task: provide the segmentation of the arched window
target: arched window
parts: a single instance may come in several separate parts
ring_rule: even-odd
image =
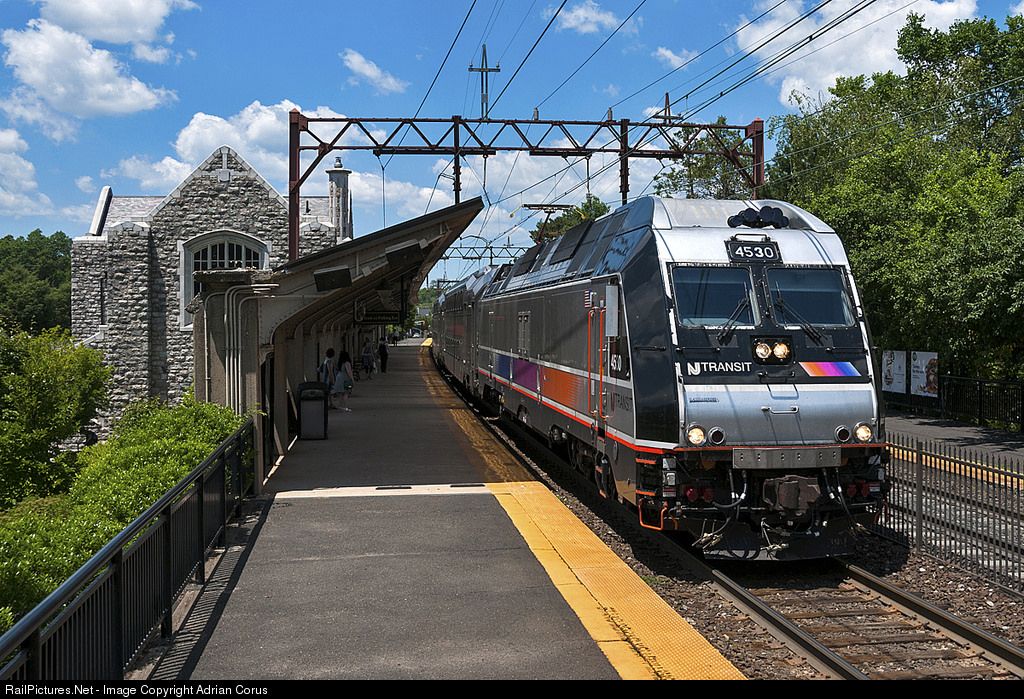
[[[194,238],[183,245],[181,265],[182,275],[182,327],[190,326],[192,322],[191,314],[186,312],[185,308],[197,294],[202,293],[202,284],[194,279],[194,272],[221,269],[250,268],[262,269],[266,267],[268,258],[268,248],[264,243],[247,235],[233,231],[218,231]]]

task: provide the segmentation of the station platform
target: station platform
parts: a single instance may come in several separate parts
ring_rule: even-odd
[[[270,478],[264,495],[250,503],[251,513],[182,622],[174,640],[154,666],[148,679],[546,679],[742,678],[741,674],[497,443],[441,379],[422,346],[393,347],[388,372],[356,383],[349,412],[331,411],[327,441],[297,441]]]
[[[906,434],[918,439],[935,442],[989,457],[1006,466],[1024,467],[1024,434],[1007,432],[978,426],[941,418],[917,415],[904,412],[897,412],[886,415],[886,427],[888,431]]]

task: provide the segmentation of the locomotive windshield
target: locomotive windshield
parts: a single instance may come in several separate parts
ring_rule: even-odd
[[[815,326],[849,327],[855,323],[850,301],[844,286],[840,270],[827,269],[772,268],[767,270],[767,279],[774,313],[779,325],[798,325],[809,324]]]
[[[733,322],[739,325],[752,326],[757,306],[749,271],[745,268],[725,267],[680,267],[673,268],[673,280],[680,324],[687,327],[720,326]]]

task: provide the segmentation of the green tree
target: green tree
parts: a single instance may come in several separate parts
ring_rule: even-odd
[[[672,136],[677,143],[690,143],[690,149],[712,154],[694,154],[683,156],[655,178],[654,187],[655,195],[667,197],[681,195],[686,198],[731,199],[745,197],[750,194],[750,185],[735,165],[716,152],[722,150],[722,144],[712,135],[697,136],[694,127],[685,127],[676,130]],[[726,124],[725,116],[719,116],[715,123]]]
[[[529,233],[534,243],[560,236],[567,230],[587,220],[593,220],[609,212],[611,208],[589,192],[583,202],[559,215],[541,222]]]
[[[45,328],[56,327],[70,328],[71,264],[71,241],[63,232],[57,232],[50,236],[44,236],[38,229],[23,237],[6,236],[0,239],[0,317],[29,332],[37,332]]]
[[[905,76],[890,73],[839,78],[825,102],[795,95],[800,113],[773,119],[768,132],[776,139],[777,153],[769,168],[766,196],[795,202],[835,227],[846,244],[878,345],[939,351],[946,372],[988,376],[1024,376],[1024,342],[1017,320],[1024,311],[1024,204],[1024,173],[1021,162],[1021,112],[1024,99],[1024,20],[1010,17],[1006,32],[989,19],[955,23],[946,33],[924,28],[920,17],[911,16],[901,32],[897,49],[908,70]]]
[[[102,354],[92,349],[75,345],[67,331],[52,329],[33,336],[23,331],[12,332],[0,330],[0,510],[29,495],[45,495],[66,490],[74,469],[74,455],[60,454],[59,444],[78,433],[95,415],[106,399],[106,387],[111,371],[102,364]]]

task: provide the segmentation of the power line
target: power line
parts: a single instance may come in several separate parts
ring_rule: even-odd
[[[498,59],[499,64],[504,57],[521,30],[536,4],[537,0],[533,0],[516,29],[503,50]]]
[[[423,97],[419,105],[413,118],[418,117],[428,97],[436,83],[461,34],[467,23],[478,0],[473,0],[454,38],[431,83]],[[406,129],[401,138],[399,143],[403,142],[408,129]],[[388,158],[387,165],[393,160],[394,155],[392,155]]]
[[[673,106],[684,99],[686,99],[694,92],[733,67],[749,58],[755,53],[780,37],[818,11],[832,2],[834,0],[824,0],[792,21],[753,48],[743,52],[742,55],[732,62],[726,67],[706,80],[682,97],[672,102],[670,106]]]
[[[555,94],[581,70],[632,18],[643,6],[648,0],[642,0],[634,9],[604,40],[587,58],[549,94],[536,105],[538,108],[542,105]]]
[[[874,4],[878,0],[862,0],[861,4],[845,12],[808,36],[796,42],[780,53],[774,59],[770,59],[745,77],[713,97],[706,100],[698,106],[687,111],[683,118],[688,119],[699,112],[763,73],[798,51],[815,39],[834,29]],[[696,88],[680,98],[674,101],[673,105],[695,93]]]
[[[760,14],[714,44],[706,48],[688,59],[683,63],[651,82],[612,105],[612,108],[616,107],[650,88],[708,53],[733,37],[743,30],[755,23],[789,0],[781,0]]]
[[[511,77],[497,97],[491,105],[492,107],[496,105],[518,74],[556,19],[566,4],[568,0],[562,0],[561,4],[551,17],[549,21]]]

